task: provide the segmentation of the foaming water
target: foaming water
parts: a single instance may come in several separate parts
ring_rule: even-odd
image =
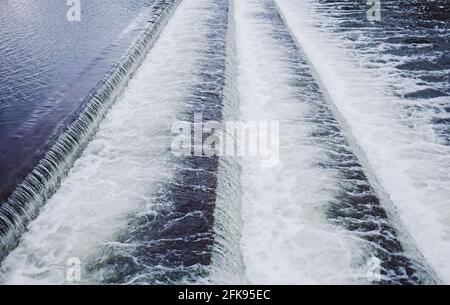
[[[403,110],[402,123],[422,132],[424,137],[441,144],[450,145],[450,112],[449,105],[450,88],[449,84],[450,70],[450,11],[447,0],[428,1],[424,0],[386,0],[381,3],[381,21],[374,23],[367,20],[366,12],[368,7],[366,3],[355,0],[345,1],[321,1],[311,2],[320,22],[320,26],[340,38],[340,44],[353,53],[357,55],[358,64],[363,67],[372,69],[373,73],[390,80],[384,90],[398,97],[391,102]]]
[[[77,106],[77,112],[61,134],[56,137],[52,146],[41,152],[44,156],[35,156],[37,163],[32,170],[5,201],[0,203],[0,260],[4,257],[9,251],[17,245],[18,239],[26,229],[26,225],[38,214],[41,207],[45,204],[47,200],[58,188],[62,178],[66,175],[76,159],[95,133],[100,122],[109,108],[115,101],[144,58],[147,52],[152,46],[166,22],[178,3],[177,1],[161,0],[156,7],[152,15],[145,17],[150,18],[149,22],[132,41],[127,51],[101,81],[94,80],[95,87],[89,95],[83,98],[83,102]],[[25,141],[20,144],[33,150],[33,146],[27,147],[29,143]],[[45,129],[49,127],[44,124],[38,128]],[[21,160],[21,155],[19,154],[13,157]],[[44,116],[52,114],[52,111],[45,112]],[[93,81],[89,77],[84,81]]]
[[[173,173],[173,168],[166,166],[170,157],[171,128],[187,91],[197,79],[192,72],[199,57],[199,51],[203,46],[201,42],[197,42],[185,33],[193,33],[197,19],[189,16],[192,11],[185,5],[173,18],[120,99],[102,123],[94,139],[88,146],[58,190],[43,209],[40,215],[29,227],[29,231],[23,235],[19,245],[4,261],[2,267],[2,283],[66,283],[67,260],[71,257],[78,257],[83,265],[83,281],[90,282],[98,280],[87,273],[91,262],[96,256],[101,254],[106,244],[114,244],[117,237],[129,224],[129,217],[137,213],[148,214],[153,207],[152,203],[162,181],[169,179]]]
[[[230,239],[229,233],[233,225],[231,216],[236,209],[236,196],[230,201],[221,203],[219,196],[238,194],[235,176],[236,166],[232,162],[227,164],[217,157],[183,156],[170,156],[165,166],[172,169],[173,175],[158,184],[158,188],[144,210],[130,217],[128,227],[121,232],[115,242],[109,243],[98,257],[94,258],[89,267],[93,280],[105,283],[151,283],[156,284],[204,282],[215,281],[210,275],[213,256],[226,258],[237,253],[233,242],[224,242]],[[235,99],[231,85],[234,80],[227,78],[233,73],[229,72],[232,65],[228,60],[229,20],[229,2],[224,0],[190,0],[184,2],[178,17],[182,23],[178,27],[186,40],[185,48],[195,51],[192,57],[193,67],[185,76],[190,82],[182,99],[182,104],[176,116],[179,120],[193,122],[194,114],[201,113],[205,121],[215,120],[220,122],[226,116],[232,116]]]
[[[242,193],[241,189],[240,180],[241,168],[239,159],[231,157],[219,157],[218,176],[216,195],[216,204],[214,214],[215,221],[214,226],[214,244],[213,248],[208,282],[216,284],[236,284],[245,283],[244,267],[240,245],[241,234],[242,230],[241,205],[241,197]],[[238,72],[237,68],[236,29],[234,10],[234,5],[235,1],[232,0],[228,2],[228,26],[225,68],[225,76],[223,110],[223,121],[236,121],[240,119],[239,106],[239,97],[237,81]]]
[[[99,122],[149,49],[162,26],[137,42],[132,54],[79,115],[75,123],[46,156],[12,204],[4,206],[0,224],[8,231],[23,214],[26,221],[19,221],[17,237],[37,212],[21,205],[25,200],[38,202],[37,208],[51,198],[1,265],[1,283],[72,284],[66,276],[71,258],[78,258],[82,265],[82,283],[169,284],[198,283],[305,284],[357,283],[412,284],[439,282],[428,263],[446,280],[450,217],[448,207],[449,189],[449,147],[438,138],[425,133],[427,122],[408,116],[410,108],[400,107],[398,88],[406,86],[408,77],[399,77],[387,66],[361,64],[366,58],[374,58],[369,44],[350,53],[346,34],[325,17],[329,12],[322,2],[283,0],[184,0],[124,93],[97,129]],[[277,167],[261,168],[261,160],[220,157],[176,156],[171,153],[171,128],[180,120],[191,122],[198,112],[206,120],[280,121],[280,163]],[[380,280],[367,263],[374,258],[380,261]],[[79,157],[57,191],[61,179]],[[132,31],[133,23],[122,35]],[[418,244],[412,240],[405,226]]]
[[[237,5],[238,40],[241,78],[242,114],[245,120],[280,120],[280,149],[281,163],[277,168],[263,169],[250,162],[243,162],[242,197],[244,227],[242,243],[248,281],[255,283],[367,283],[372,279],[366,276],[370,259],[379,258],[382,278],[377,283],[413,283],[434,282],[433,277],[416,251],[405,251],[403,242],[406,237],[401,234],[394,215],[388,213],[372,185],[346,137],[346,133],[335,118],[291,35],[272,0],[244,1]]]
[[[344,38],[335,20],[325,15],[326,4],[307,0],[298,1],[278,0],[281,9],[289,25],[318,75],[342,119],[346,122],[347,127],[357,145],[361,148],[364,159],[372,169],[375,177],[398,210],[398,215],[420,250],[441,279],[449,282],[450,266],[447,259],[450,253],[449,233],[450,197],[450,149],[439,137],[435,137],[433,127],[423,121],[410,115],[401,97],[393,88],[411,90],[414,80],[392,68],[389,62],[376,64],[368,63],[376,56],[387,59],[376,44],[371,45],[369,39],[365,40],[366,46],[361,50]],[[352,40],[364,40],[363,31]],[[414,55],[403,54],[412,59]]]
[[[185,0],[180,6],[138,72],[127,87],[123,95],[110,111],[96,134],[57,191],[48,202],[20,240],[18,247],[7,256],[1,267],[3,283],[24,283],[41,284],[70,283],[66,277],[70,258],[78,258],[82,264],[82,283],[231,283],[242,282],[242,263],[238,241],[240,234],[240,206],[239,167],[237,160],[214,157],[175,156],[170,152],[172,141],[171,129],[178,120],[191,121],[195,113],[201,112],[205,120],[237,119],[237,91],[235,83],[234,32],[229,2],[225,0]]]
[[[238,213],[239,194],[237,180],[237,163],[216,157],[183,156],[170,158],[167,166],[173,168],[174,175],[162,183],[147,211],[139,214],[131,220],[131,225],[119,238],[120,244],[113,243],[106,248],[102,257],[95,262],[92,267],[103,283],[143,283],[164,284],[226,282],[230,274],[237,278],[240,270],[238,246],[235,241],[238,223],[235,218]],[[177,116],[180,120],[192,122],[196,114],[200,113],[205,121],[221,121],[226,117],[233,117],[236,99],[234,91],[232,50],[228,41],[233,38],[230,28],[229,2],[225,0],[189,0],[182,8],[184,16],[195,23],[183,26],[186,37],[196,42],[195,48],[197,53],[195,69],[190,72],[196,77],[183,100],[183,105]]]
[[[283,63],[283,51],[271,35],[273,25],[262,17],[274,13],[264,9],[265,1],[236,1],[236,20],[238,29],[237,40],[239,60],[239,77],[242,120],[280,120],[280,164],[275,168],[261,168],[257,160],[244,160],[242,167],[242,211],[244,224],[241,243],[246,270],[247,280],[251,283],[329,283],[342,281],[353,282],[364,273],[364,269],[353,266],[354,258],[357,254],[359,243],[343,232],[327,224],[324,214],[324,207],[333,195],[323,186],[332,184],[333,174],[318,167],[316,159],[325,156],[320,148],[309,145],[305,140],[313,127],[303,124],[301,116],[308,112],[308,106],[292,97],[294,88],[288,84],[293,77],[287,65]]]

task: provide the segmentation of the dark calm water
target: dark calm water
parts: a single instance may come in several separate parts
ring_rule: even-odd
[[[65,1],[47,0],[0,0],[0,203],[31,170],[49,146],[73,118],[91,92],[124,53],[137,35],[147,24],[153,8],[159,2],[154,0],[81,0],[81,22],[69,22],[66,17],[69,8]]]

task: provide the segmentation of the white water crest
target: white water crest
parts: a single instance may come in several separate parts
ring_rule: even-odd
[[[366,64],[377,50],[370,52],[360,52],[348,43],[334,31],[332,21],[320,13],[320,4],[310,0],[276,0],[288,24],[318,75],[336,108],[348,125],[348,128],[361,148],[376,177],[398,211],[399,217],[423,254],[441,279],[448,283],[450,282],[450,202],[450,147],[445,145],[433,135],[430,126],[419,120],[414,124],[405,123],[406,112],[403,100],[391,90],[391,87],[408,89],[415,84],[413,80],[403,77],[388,64],[378,66]]]
[[[309,76],[304,77],[306,88],[297,88],[294,84],[296,77],[303,77],[293,74],[287,55],[297,50],[286,49],[272,33],[274,25],[270,14],[277,13],[266,6],[272,1],[262,0],[236,1],[237,44],[239,63],[239,88],[243,121],[256,120],[278,120],[280,124],[280,164],[273,168],[264,168],[259,165],[258,160],[242,160],[242,206],[243,228],[241,244],[245,265],[247,282],[254,284],[303,284],[366,283],[365,266],[362,260],[363,242],[350,233],[331,225],[326,216],[328,205],[335,195],[334,188],[337,177],[335,172],[319,167],[318,162],[328,159],[321,147],[310,144],[311,134],[317,127],[306,119],[311,112],[311,104],[322,98],[313,91],[308,92],[308,83],[314,80]]]
[[[151,206],[153,195],[157,190],[159,182],[167,180],[172,174],[172,168],[167,165],[172,137],[170,131],[190,87],[196,82],[195,67],[204,46],[204,40],[194,38],[202,35],[203,31],[199,19],[203,18],[198,9],[198,1],[190,0],[182,2],[139,70],[130,82],[123,95],[116,103],[102,123],[96,136],[76,162],[59,189],[49,201],[36,220],[32,222],[17,248],[9,254],[2,265],[2,282],[10,284],[14,283],[49,284],[66,283],[67,262],[69,258],[76,257],[80,259],[83,269],[91,258],[99,254],[105,245],[114,241],[116,236],[127,226],[128,216],[138,213],[145,213]]]
[[[320,12],[321,3],[313,0],[183,0],[127,87],[113,89],[123,93],[107,113],[87,146],[63,179],[60,186],[30,223],[18,244],[0,264],[0,283],[15,284],[174,283],[225,284],[369,284],[374,282],[367,263],[382,262],[386,283],[439,283],[431,269],[446,282],[450,280],[450,148],[433,135],[424,113],[416,121],[408,115],[403,100],[390,89],[412,86],[412,80],[396,74],[391,66],[363,64],[377,54],[357,51],[334,30],[333,22]],[[260,159],[223,156],[205,159],[195,156],[176,157],[171,152],[173,126],[181,120],[190,120],[197,111],[211,119],[247,122],[279,122],[279,164],[273,167],[262,167]],[[81,281],[68,276],[69,262],[81,262]],[[123,32],[133,31],[135,23]]]

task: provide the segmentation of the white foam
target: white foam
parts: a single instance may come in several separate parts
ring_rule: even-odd
[[[256,15],[263,16],[265,0],[236,1],[237,46],[239,62],[239,86],[240,90],[242,121],[280,120],[280,165],[273,168],[262,168],[258,160],[244,159],[242,165],[242,215],[244,224],[241,243],[248,282],[252,284],[320,284],[365,282],[365,271],[360,260],[362,244],[350,233],[330,225],[326,217],[326,209],[333,196],[333,187],[336,177],[333,171],[324,169],[318,166],[318,162],[327,158],[319,147],[307,143],[313,128],[305,119],[310,110],[308,103],[299,99],[295,88],[291,85],[292,75],[285,60],[286,52],[281,43],[270,35],[273,24],[269,20],[264,23]]]
[[[410,79],[400,77],[398,72],[388,65],[380,68],[370,66],[361,63],[368,60],[363,52],[348,48],[345,42],[331,30],[333,24],[314,9],[314,3],[308,0],[277,0],[290,27],[315,68],[337,109],[345,120],[372,167],[382,186],[400,212],[400,217],[422,252],[440,277],[446,282],[450,283],[450,204],[450,147],[442,145],[430,133],[430,126],[422,123],[409,126],[405,122],[406,110],[399,106],[402,102],[399,97],[394,95],[390,88],[413,86],[414,82]]]
[[[170,130],[188,90],[197,79],[192,73],[199,58],[204,41],[192,37],[202,33],[201,25],[194,1],[183,1],[177,10],[125,92],[108,114],[95,137],[75,164],[60,188],[48,202],[36,220],[31,223],[28,232],[24,234],[19,245],[5,260],[2,265],[2,282],[10,284],[59,284],[66,283],[67,262],[70,257],[78,257],[84,265],[102,249],[105,243],[112,242],[127,224],[127,216],[142,211],[151,206],[152,196],[161,181],[168,179],[172,173],[167,163],[170,153],[171,136]]]

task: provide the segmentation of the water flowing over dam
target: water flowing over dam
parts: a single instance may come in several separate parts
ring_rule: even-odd
[[[66,126],[64,131],[59,135],[27,176],[17,185],[15,189],[0,206],[0,258],[14,245],[18,235],[24,230],[28,221],[34,217],[38,208],[44,204],[46,200],[54,191],[72,163],[95,132],[96,128],[110,105],[117,97],[130,77],[134,72],[159,33],[177,2],[160,1],[153,10],[149,23],[134,40],[132,45],[114,66],[81,103],[82,107],[77,110],[65,109],[64,113],[71,115],[71,111],[76,111],[76,118]],[[24,152],[32,156],[30,151],[20,151],[23,137],[16,134],[12,143],[2,143],[2,147],[20,148],[18,152],[13,150],[2,155],[2,160],[9,165],[2,166],[5,171],[5,184],[7,184],[9,176],[8,167],[14,164],[8,157],[16,158]],[[46,120],[49,115],[55,118],[54,112],[62,111],[58,107],[67,107],[63,97],[62,105],[43,106],[44,110],[37,110],[36,118],[31,119],[36,121]],[[24,132],[36,133],[43,127],[47,131],[38,137],[48,137],[47,128],[51,130],[52,126],[43,126],[41,125],[56,123],[50,120],[42,123],[36,127],[24,124],[26,131],[19,129],[19,133]],[[29,148],[33,151],[41,142],[31,137],[34,142]],[[4,142],[9,138],[5,135]]]
[[[449,9],[419,1],[383,1],[381,22],[367,20],[365,1],[285,0],[131,0],[117,5],[118,16],[111,15],[117,28],[91,46],[81,35],[78,55],[59,55],[54,64],[22,67],[8,48],[0,44],[0,56],[13,59],[10,66],[0,63],[0,111],[0,181],[0,284],[425,284],[450,283],[450,166]],[[203,128],[210,122],[218,122],[217,130],[237,121],[247,128],[256,122],[277,122],[276,162],[266,167],[262,156],[208,154],[197,152],[195,121],[201,114]],[[189,125],[189,154],[174,154],[174,131],[179,131]],[[102,0],[93,1],[87,12],[91,24],[103,25]],[[14,48],[28,38],[6,34],[15,29],[0,32]],[[10,13],[27,11],[21,0],[17,6],[0,5]],[[67,272],[73,262],[80,265],[80,278],[71,278]],[[250,139],[252,134],[226,133],[226,140]],[[200,135],[201,146],[210,139],[213,128]],[[82,20],[72,34],[87,31]],[[237,142],[236,151],[246,152],[245,142]],[[46,0],[39,9],[52,14]],[[18,105],[22,98],[30,98],[28,107]],[[44,62],[43,54],[35,54],[34,60]],[[258,145],[265,133],[258,129]],[[56,69],[67,61],[73,66]],[[409,20],[397,18],[407,13]]]

